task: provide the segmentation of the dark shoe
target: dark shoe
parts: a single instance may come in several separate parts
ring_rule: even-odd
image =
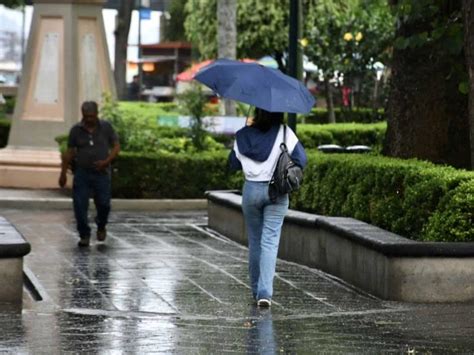
[[[85,238],[80,238],[80,242],[79,240],[78,245],[80,247],[88,247],[90,243],[90,238],[88,237],[83,237]]]
[[[271,306],[271,300],[263,298],[258,300],[257,305],[259,307],[263,307],[267,308]]]
[[[107,234],[106,229],[104,228],[102,229],[98,229],[97,232],[97,240],[100,241],[105,241]]]

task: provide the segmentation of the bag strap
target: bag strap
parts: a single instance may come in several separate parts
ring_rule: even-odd
[[[284,124],[283,137],[283,141],[280,145],[280,149],[287,152],[288,150],[286,144],[286,126],[287,128],[286,124]]]
[[[282,151],[282,152],[286,152],[288,151],[286,145],[286,125],[284,124],[283,136],[283,140],[280,144],[280,148]],[[282,153],[277,157],[273,171],[272,178],[270,181],[270,185],[271,184],[273,183],[275,178],[274,176],[276,168],[278,164],[279,159]],[[278,139],[278,136],[277,137]]]

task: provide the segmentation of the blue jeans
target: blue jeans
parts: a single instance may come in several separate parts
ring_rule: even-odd
[[[90,237],[91,231],[88,222],[88,215],[89,199],[92,192],[97,212],[96,223],[98,229],[104,229],[107,223],[110,210],[111,188],[110,175],[107,173],[102,173],[92,170],[77,168],[74,173],[73,192],[73,203],[75,216],[77,224],[77,229],[80,237],[85,238]]]
[[[275,203],[271,203],[268,193],[268,182],[258,182],[246,181],[243,188],[242,207],[247,228],[249,248],[249,273],[252,291],[254,298],[259,299],[264,298],[271,299],[273,292],[273,280],[275,272],[281,229],[283,224],[283,220],[287,212],[289,201],[288,195],[283,195],[278,197]]]

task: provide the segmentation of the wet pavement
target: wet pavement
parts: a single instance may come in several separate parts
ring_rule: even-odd
[[[36,300],[25,288],[23,309],[20,313],[5,308],[0,311],[0,352],[53,354],[66,352],[109,353],[170,353],[187,354],[254,353],[270,354],[277,353],[305,354],[316,353],[474,353],[474,308],[472,304],[429,305],[386,302],[362,293],[320,271],[278,260],[274,302],[271,309],[259,310],[253,304],[247,278],[247,249],[208,229],[206,212],[155,213],[117,212],[112,214],[106,243],[93,242],[89,249],[78,249],[72,211],[0,210],[0,214],[9,219],[32,245],[32,251],[25,259],[25,269],[43,300]]]

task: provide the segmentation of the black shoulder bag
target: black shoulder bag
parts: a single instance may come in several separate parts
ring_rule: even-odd
[[[303,180],[303,172],[302,168],[295,164],[291,158],[286,145],[286,125],[284,125],[283,137],[283,141],[280,145],[281,153],[277,161],[276,167],[269,185],[269,196],[272,202],[275,202],[278,196],[293,192],[299,189]]]

